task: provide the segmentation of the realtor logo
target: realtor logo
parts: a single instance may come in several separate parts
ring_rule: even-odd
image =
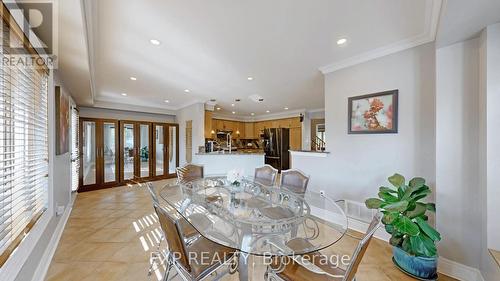
[[[8,52],[4,52],[3,66],[14,66],[37,67],[46,65],[50,68],[57,68],[56,57],[57,59],[57,30],[57,12],[55,2],[50,0],[18,0],[16,1],[4,1],[4,5],[9,11],[12,16],[10,26],[18,25],[24,34],[21,40],[19,31],[12,28],[8,30],[4,30],[6,25],[2,23],[2,41],[1,39],[2,48],[8,48]],[[26,46],[30,45],[39,56],[32,53],[26,52]]]

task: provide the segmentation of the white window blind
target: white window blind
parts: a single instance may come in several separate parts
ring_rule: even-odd
[[[76,191],[78,189],[79,181],[80,156],[79,149],[79,112],[77,108],[73,107],[71,113],[71,144],[72,148],[71,152],[72,170],[72,191]]]
[[[2,266],[16,247],[22,240],[46,208],[48,200],[48,104],[47,98],[48,86],[48,77],[45,71],[32,68],[0,65],[0,72],[0,266]],[[2,19],[1,56],[2,60],[15,52],[9,47],[13,40],[19,40],[10,33],[10,26]],[[15,48],[16,55],[21,55],[19,48]],[[24,54],[28,54],[27,48]]]

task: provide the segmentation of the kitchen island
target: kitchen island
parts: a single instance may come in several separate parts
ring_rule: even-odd
[[[193,160],[193,164],[203,165],[205,175],[225,175],[228,171],[236,169],[242,169],[245,176],[253,177],[255,168],[264,166],[264,158],[265,154],[262,152],[241,152],[235,151],[233,152],[227,152],[195,153]]]

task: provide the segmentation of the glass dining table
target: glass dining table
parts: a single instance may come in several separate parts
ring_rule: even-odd
[[[205,238],[211,241],[233,249],[240,253],[239,264],[239,280],[249,280],[249,256],[282,257],[290,257],[300,263],[301,255],[310,254],[331,246],[340,240],[347,231],[347,218],[342,208],[332,200],[320,193],[312,191],[307,191],[303,194],[296,194],[284,188],[273,186],[265,186],[256,182],[251,178],[243,178],[237,184],[229,182],[225,176],[207,176],[203,178],[173,186],[163,186],[159,192],[160,198],[173,208],[184,218]],[[313,271],[319,270],[313,263],[303,263],[307,268]]]

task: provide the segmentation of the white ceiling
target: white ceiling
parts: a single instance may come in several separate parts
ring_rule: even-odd
[[[444,2],[444,8],[441,16],[438,34],[436,40],[438,47],[443,47],[461,41],[473,38],[486,26],[500,21],[500,0],[448,0]]]
[[[136,106],[156,112],[175,110],[196,102],[206,102],[214,97],[222,109],[220,113],[237,112],[236,116],[248,116],[252,111],[259,115],[283,111],[286,106],[291,110],[324,108],[323,76],[320,71],[341,67],[416,44],[421,44],[434,40],[436,6],[440,6],[440,0],[349,0],[314,0],[310,1],[268,0],[241,1],[227,0],[159,0],[137,1],[107,0],[90,0],[83,2],[92,7],[87,12],[87,27],[89,31],[91,76],[95,94],[91,103],[85,98],[75,98],[79,104],[111,107]],[[254,94],[264,98],[264,103],[255,103],[248,98]],[[344,37],[348,39],[346,46],[338,47],[335,41]],[[158,46],[151,45],[149,39],[159,39],[162,44]],[[88,91],[72,91],[77,95],[89,95]],[[231,108],[236,98],[242,99]],[[137,77],[137,81],[130,81],[131,76]],[[247,81],[248,76],[254,77],[254,81]],[[120,93],[128,93],[125,98]]]

